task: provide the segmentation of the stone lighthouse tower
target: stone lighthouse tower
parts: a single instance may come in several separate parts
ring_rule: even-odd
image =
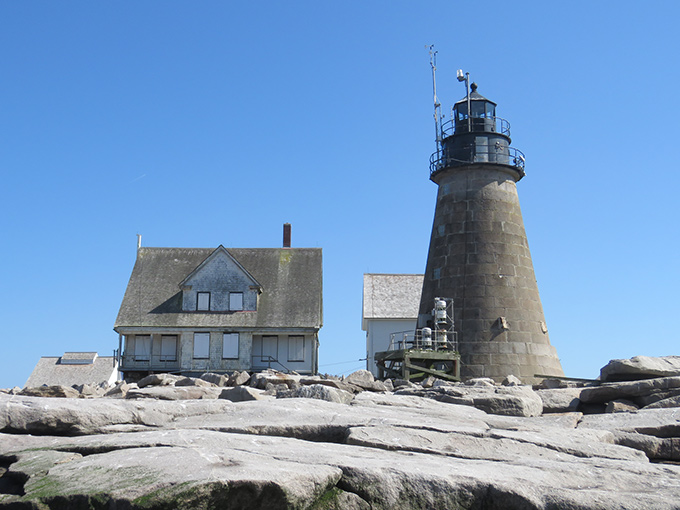
[[[509,122],[496,116],[496,104],[478,93],[476,84],[468,85],[469,75],[458,72],[459,81],[465,81],[467,93],[465,98],[455,104],[452,119],[444,123],[437,122],[437,151],[431,157],[430,178],[439,187],[418,319],[418,328],[431,326],[433,304],[436,297],[451,299],[461,361],[461,378],[488,377],[500,380],[512,373],[526,383],[534,382],[534,375],[564,376],[555,348],[550,344],[517,194],[516,183],[524,177],[524,155],[511,146]],[[435,120],[439,116],[435,92]]]

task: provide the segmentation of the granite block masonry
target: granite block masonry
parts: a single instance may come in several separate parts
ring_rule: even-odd
[[[516,375],[525,383],[536,382],[535,375],[564,376],[556,350],[550,343],[515,184],[524,176],[524,155],[510,146],[509,122],[495,116],[495,104],[477,93],[473,82],[471,94],[454,106],[454,122],[443,125],[438,150],[431,159],[431,178],[439,187],[419,312],[418,327],[430,326],[432,305],[436,297],[453,299],[454,325],[458,333],[458,348],[461,354],[461,374],[462,378],[489,377],[501,382],[508,374]]]

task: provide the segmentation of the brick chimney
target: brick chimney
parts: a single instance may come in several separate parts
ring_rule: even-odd
[[[289,223],[284,223],[283,228],[283,248],[290,248],[291,246],[291,224]]]

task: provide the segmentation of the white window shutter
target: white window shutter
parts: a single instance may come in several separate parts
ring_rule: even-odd
[[[238,359],[239,355],[239,333],[223,333],[223,359]]]
[[[209,349],[210,339],[210,333],[194,333],[194,359],[208,359],[210,353]]]

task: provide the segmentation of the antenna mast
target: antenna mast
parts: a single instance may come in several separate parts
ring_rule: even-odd
[[[441,105],[438,100],[436,89],[436,57],[438,52],[434,50],[434,44],[429,46],[430,63],[432,71],[433,90],[434,106],[434,115],[437,152],[440,150],[441,134],[440,126],[439,124],[441,116],[440,109],[441,109]]]

